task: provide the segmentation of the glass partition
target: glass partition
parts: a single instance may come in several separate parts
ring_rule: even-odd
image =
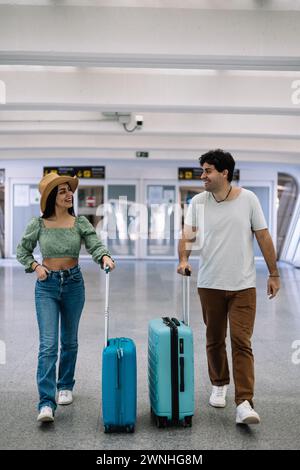
[[[5,254],[4,252],[5,240],[5,229],[4,220],[5,200],[5,188],[4,184],[5,176],[5,170],[0,169],[0,258],[4,258]]]
[[[108,199],[107,203],[108,213],[108,232],[107,245],[113,256],[136,257],[137,239],[135,225],[137,221],[135,212],[136,198],[136,185],[108,184]]]
[[[174,205],[176,201],[176,189],[175,185],[164,185],[148,184],[147,189],[148,228],[147,256],[169,256],[173,257],[175,253],[174,226]]]
[[[78,189],[77,198],[77,216],[84,216],[90,221],[92,225],[96,228],[98,224],[102,220],[103,216],[97,215],[97,210],[98,206],[102,205],[104,201],[104,186],[86,185],[80,185]],[[88,254],[83,244],[81,251],[82,256]]]
[[[267,225],[269,226],[270,220],[270,210],[269,206],[270,196],[270,189],[269,187],[257,186],[243,186],[244,188],[249,190],[255,193],[259,200],[263,210]],[[260,249],[255,237],[254,238],[254,255],[257,257],[261,257],[263,256]]]
[[[12,254],[15,255],[16,253],[16,248],[23,234],[28,223],[32,217],[40,217],[40,209],[39,205],[40,197],[37,184],[13,184],[13,226],[12,249]],[[35,254],[39,254],[39,250],[37,247],[34,252]]]

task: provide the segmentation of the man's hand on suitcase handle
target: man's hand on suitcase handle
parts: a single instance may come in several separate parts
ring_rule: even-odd
[[[185,276],[190,276],[192,272],[192,268],[190,264],[186,261],[183,262],[181,261],[178,266],[177,269],[177,273],[182,275]]]

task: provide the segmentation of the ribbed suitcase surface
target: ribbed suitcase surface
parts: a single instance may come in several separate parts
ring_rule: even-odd
[[[109,339],[107,347],[103,349],[102,370],[102,401],[103,419],[106,432],[121,431],[133,432],[136,420],[136,410],[137,394],[136,385],[137,381],[136,360],[136,348],[134,342],[128,338],[115,338]]]
[[[137,376],[136,353],[136,347],[132,339],[120,337],[108,339],[109,331],[109,269],[105,268],[106,275],[105,292],[105,344],[102,356],[102,411],[105,433],[119,431],[134,432],[136,419],[137,395]]]
[[[148,337],[148,372],[149,394],[152,411],[156,418],[158,426],[163,427],[172,423],[177,424],[181,422],[186,426],[190,426],[194,412],[194,369],[193,336],[191,328],[183,323],[176,320],[177,325],[172,321],[172,328],[166,324],[162,318],[157,318],[149,322]]]

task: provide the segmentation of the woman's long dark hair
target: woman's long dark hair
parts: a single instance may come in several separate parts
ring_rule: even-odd
[[[46,207],[44,212],[42,216],[42,218],[46,219],[50,217],[54,214],[55,214],[55,204],[58,191],[58,186],[56,186],[50,193],[47,199],[46,203]],[[68,213],[73,216],[75,217],[75,214],[73,204],[72,207],[68,209]],[[72,201],[73,199],[73,194],[72,196]]]

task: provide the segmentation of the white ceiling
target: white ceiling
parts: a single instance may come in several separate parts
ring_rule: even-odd
[[[0,1],[0,78],[6,89],[6,105],[0,105],[0,158],[56,157],[81,158],[109,155],[113,158],[132,158],[136,149],[149,150],[156,159],[193,159],[196,152],[213,147],[223,147],[234,152],[242,160],[300,162],[300,46],[299,37],[300,1],[222,1],[180,0],[148,1],[144,0],[44,1]],[[131,113],[133,126],[135,114],[144,115],[144,125],[142,130],[127,135],[120,123],[105,118],[104,111]],[[116,7],[125,7],[121,12]]]
[[[218,10],[254,10],[258,9],[271,11],[272,10],[289,11],[296,10],[300,10],[300,0],[30,0],[0,0],[0,5],[18,5],[23,6],[27,5],[38,6],[84,6],[113,7],[149,8],[189,9]]]

